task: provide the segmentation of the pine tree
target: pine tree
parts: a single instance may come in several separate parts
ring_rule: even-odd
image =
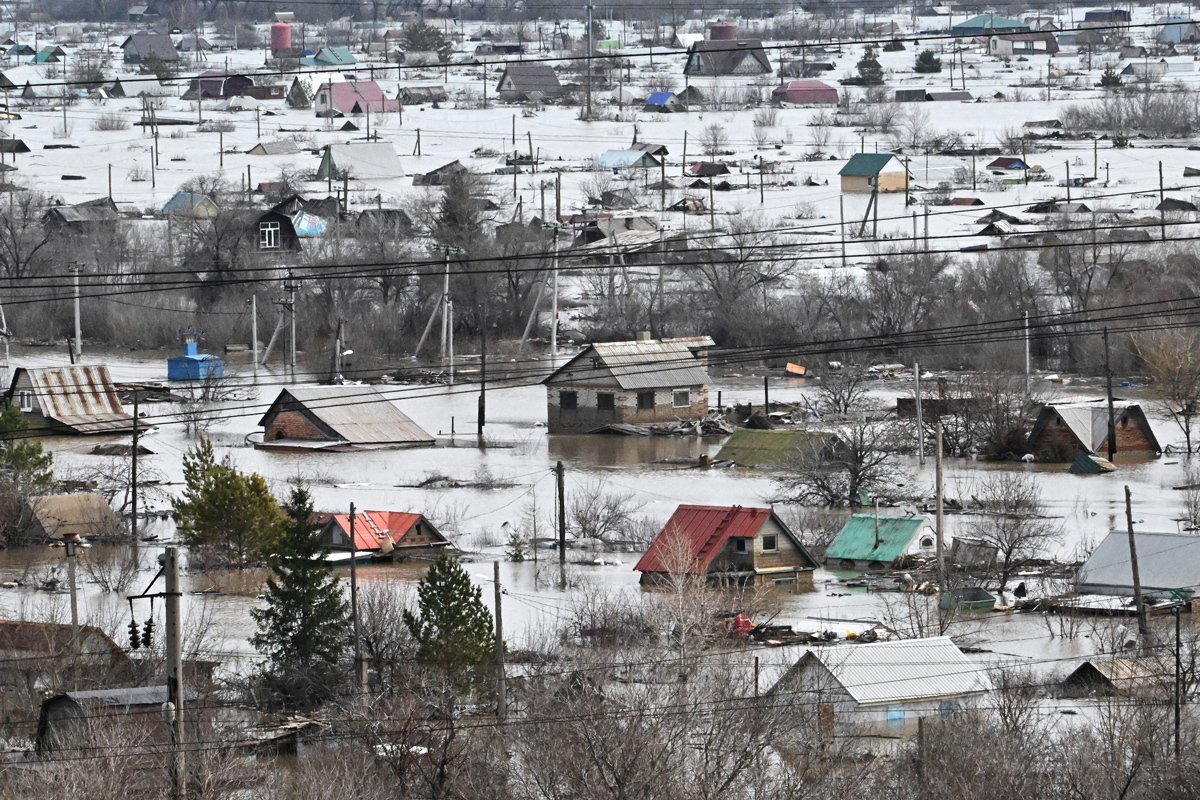
[[[874,47],[868,46],[865,50],[863,57],[856,65],[860,85],[869,86],[880,85],[884,83],[884,75],[883,70],[876,57]]]
[[[1123,82],[1121,75],[1114,69],[1113,65],[1109,64],[1105,68],[1100,78],[1100,86],[1106,88],[1113,88],[1120,87]]]
[[[918,73],[937,73],[942,71],[942,63],[932,50],[922,50],[916,60],[914,70]]]
[[[401,44],[406,51],[427,52],[436,52],[440,61],[444,63],[448,62],[453,52],[453,46],[438,29],[419,19],[405,27]]]
[[[265,607],[250,610],[258,630],[250,642],[266,658],[263,680],[288,707],[319,705],[336,691],[344,671],[339,665],[349,646],[351,623],[349,611],[340,582],[327,564],[321,560],[324,550],[319,538],[319,530],[313,523],[313,509],[310,495],[303,488],[294,488],[285,506],[286,522],[280,544],[271,559],[271,575],[266,584]]]
[[[21,493],[47,489],[52,482],[52,454],[45,451],[40,442],[21,435],[29,427],[20,411],[15,406],[6,406],[0,413],[0,474],[9,479],[16,490]]]
[[[436,558],[418,587],[418,616],[406,609],[404,620],[418,646],[418,660],[440,667],[448,673],[458,672],[488,663],[494,656],[493,616],[483,602],[481,589],[473,584],[461,564],[448,556],[442,555]]]
[[[227,457],[217,462],[211,442],[205,439],[188,451],[183,458],[185,489],[182,496],[174,502],[180,517],[180,533],[186,545],[201,551],[221,562],[242,569],[257,563],[274,550],[283,520],[278,505],[261,475],[240,473]]]

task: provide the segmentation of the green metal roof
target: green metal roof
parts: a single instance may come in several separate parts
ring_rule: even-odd
[[[804,430],[764,430],[740,428],[724,443],[716,459],[732,461],[739,465],[761,467],[777,466],[792,458],[803,457],[814,465],[819,463],[821,454],[826,447],[836,443],[834,433]]]
[[[896,156],[889,153],[859,153],[853,155],[846,164],[839,172],[840,176],[874,177]]]
[[[872,561],[890,564],[900,557],[926,521],[924,517],[917,516],[907,517],[878,516],[878,547],[876,540],[876,516],[872,514],[855,514],[846,523],[825,552],[826,563],[839,560]]]

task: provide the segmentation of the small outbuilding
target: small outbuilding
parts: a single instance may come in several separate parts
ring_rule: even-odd
[[[17,407],[31,430],[47,433],[76,434],[98,434],[127,433],[133,431],[134,419],[122,406],[107,367],[102,365],[38,368],[17,368],[5,397],[6,405]]]
[[[892,153],[856,153],[839,172],[842,193],[894,192],[906,190],[908,183],[908,172],[902,161]]]
[[[556,99],[562,95],[563,89],[557,75],[551,66],[543,62],[517,62],[508,63],[496,87],[497,96],[502,100],[515,102],[545,99]]]
[[[937,550],[933,532],[924,529],[928,527],[928,520],[921,516],[896,517],[873,514],[854,514],[844,525],[826,550],[823,562],[829,567],[846,570],[885,569],[894,566],[906,556],[931,555]]]
[[[686,111],[687,107],[679,99],[674,93],[667,91],[659,91],[651,93],[647,98],[643,110],[647,112],[672,113]]]
[[[1139,531],[1134,533],[1134,546],[1137,552],[1139,581],[1142,594],[1148,599],[1178,595],[1179,599],[1192,599],[1200,585],[1200,536],[1189,534]],[[1135,594],[1130,555],[1129,535],[1127,531],[1111,531],[1098,545],[1078,571],[1075,583],[1076,591],[1082,594],[1112,595],[1130,597]]]
[[[735,506],[688,505],[679,505],[634,568],[641,573],[642,586],[658,585],[673,575],[704,575],[710,583],[725,586],[762,586],[785,585],[796,591],[813,591],[812,573],[818,565],[796,536],[772,509]]]
[[[337,450],[390,447],[420,447],[433,445],[436,440],[396,407],[380,390],[373,386],[292,386],[282,390],[257,424],[264,429],[264,437],[258,447],[301,450]]]
[[[1109,437],[1109,412],[1106,400],[1046,405],[1042,409],[1029,434],[1027,449],[1041,461],[1066,463],[1072,461],[1081,453],[1086,455],[1107,454]],[[1115,453],[1130,454],[1159,455],[1162,449],[1139,403],[1121,400],[1113,403],[1113,424],[1116,437]]]
[[[808,80],[792,80],[778,86],[772,91],[772,101],[776,103],[798,105],[837,105],[839,101],[838,89],[820,80],[810,79]]]
[[[391,142],[355,142],[343,144],[332,144],[325,147],[317,173],[318,179],[323,180],[348,178],[357,180],[401,178],[405,175],[402,163]]]
[[[75,534],[83,538],[115,538],[124,531],[124,525],[103,496],[94,492],[76,492],[67,494],[30,496],[24,501],[19,526],[20,538],[27,541],[61,540],[67,534]]]
[[[218,380],[224,377],[224,362],[219,356],[198,352],[198,335],[193,331],[184,332],[181,354],[168,359],[167,368],[168,381],[201,381]]]

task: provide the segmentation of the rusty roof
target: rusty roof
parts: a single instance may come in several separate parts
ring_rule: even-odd
[[[355,534],[354,538],[356,550],[379,550],[384,538],[390,538],[395,546],[402,546],[402,540],[424,518],[420,513],[387,511],[357,511],[355,515]],[[350,529],[350,514],[331,514],[327,516],[348,538]]]
[[[101,433],[131,430],[133,426],[133,417],[125,411],[117,394],[106,366],[76,366],[48,368],[20,368],[15,371],[9,394],[9,403],[23,372],[27,376],[43,415],[80,433]]]
[[[257,424],[265,428],[271,419],[281,411],[299,410],[315,420],[328,431],[332,439],[363,445],[426,445],[435,443],[434,437],[422,429],[401,411],[374,386],[294,386],[283,389]]]
[[[692,574],[706,572],[709,565],[730,538],[753,538],[773,513],[771,509],[739,506],[712,506],[683,504],[678,507],[635,566],[635,571],[655,573],[682,572]]]

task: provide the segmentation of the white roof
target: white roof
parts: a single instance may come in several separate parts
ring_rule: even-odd
[[[835,679],[859,705],[965,696],[990,691],[991,684],[982,666],[969,660],[947,636],[924,639],[900,640],[867,644],[850,644],[817,648],[806,653],[802,660],[815,659],[829,670]]]
[[[329,145],[330,155],[337,170],[347,172],[352,179],[361,179],[397,178],[404,176],[404,171],[391,142],[357,142],[355,143]]]
[[[1080,441],[1094,452],[1100,449],[1108,435],[1108,410],[1106,401],[1054,404],[1053,408]],[[1118,420],[1123,413],[1138,404],[1125,401],[1114,401],[1114,417]]]

